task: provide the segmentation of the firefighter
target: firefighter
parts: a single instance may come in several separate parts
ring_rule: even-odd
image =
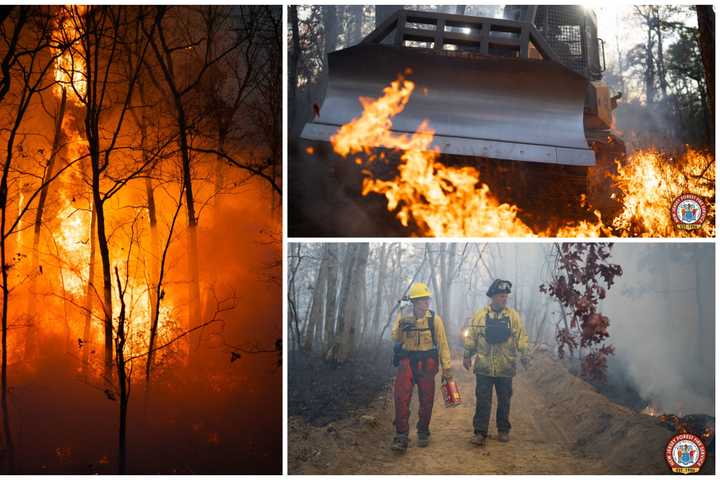
[[[474,445],[485,446],[487,437],[492,400],[492,391],[494,386],[497,398],[496,422],[499,442],[508,442],[511,425],[509,419],[513,377],[516,372],[516,365],[518,357],[526,368],[528,364],[528,339],[521,317],[517,311],[507,306],[507,301],[513,285],[509,281],[497,279],[491,284],[487,294],[491,302],[475,314],[464,336],[464,350],[463,365],[466,370],[471,369],[473,356],[475,360],[474,370],[476,377],[476,407],[473,420],[474,434],[471,440]]]
[[[398,367],[394,388],[395,422],[396,433],[391,448],[399,452],[406,451],[408,444],[410,405],[414,385],[418,386],[419,406],[419,419],[417,425],[417,441],[419,447],[426,447],[429,443],[430,432],[429,428],[435,394],[435,377],[441,365],[442,376],[448,379],[452,378],[450,354],[443,321],[440,316],[429,309],[431,293],[425,283],[414,283],[407,294],[413,306],[402,309],[395,321],[392,331],[392,339],[396,342],[394,362]]]

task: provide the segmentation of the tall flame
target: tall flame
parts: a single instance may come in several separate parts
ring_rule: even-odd
[[[66,6],[61,8],[58,27],[55,31],[53,37],[57,57],[55,68],[55,93],[59,96],[63,89],[71,90],[74,94],[70,96],[76,103],[80,100],[77,95],[84,96],[86,92],[87,86],[84,61],[78,53],[78,44],[80,40],[80,35],[77,27],[77,23],[85,12],[86,6],[79,5],[77,6]]]
[[[61,259],[60,272],[62,279],[63,297],[76,304],[83,304],[82,300],[88,293],[88,282],[95,281],[95,292],[91,293],[97,301],[102,297],[102,287],[97,278],[90,279],[90,255],[92,238],[91,225],[92,213],[88,208],[79,206],[77,186],[89,184],[82,176],[82,168],[88,164],[80,163],[63,175],[69,180],[55,182],[60,186],[52,194],[57,196],[58,207],[47,215],[54,214],[54,221],[48,219],[53,227],[51,234],[56,256]],[[86,12],[86,6],[67,6],[59,8],[57,26],[53,34],[53,50],[57,56],[54,67],[55,88],[53,92],[58,98],[64,94],[71,100],[74,108],[65,111],[61,126],[64,137],[63,148],[59,153],[69,159],[79,158],[86,153],[87,142],[77,125],[78,111],[83,108],[83,97],[86,93],[86,66],[83,59],[81,42],[82,19]],[[125,265],[126,251],[110,245],[113,264],[117,263],[124,280],[126,269],[131,269],[127,277],[126,293],[124,297],[127,309],[127,329],[129,333],[126,348],[126,356],[139,355],[147,351],[147,340],[150,330],[152,297],[149,291],[156,286],[147,284],[144,262],[141,257],[130,259],[130,265]],[[161,339],[177,326],[172,323],[173,307],[170,298],[163,298],[158,317],[158,333]],[[99,311],[95,311],[95,319],[90,338],[82,338],[82,343],[100,345],[104,343],[103,330],[99,323]],[[117,287],[114,281],[112,285],[113,318],[117,318],[120,312]],[[107,212],[106,219],[112,219],[115,212]],[[99,269],[99,258],[94,259]],[[123,235],[116,231],[114,237]],[[131,243],[137,239],[130,238]]]
[[[384,160],[384,153],[377,153],[370,145],[398,151],[401,155],[397,176],[390,180],[376,179],[368,169],[364,170],[362,194],[378,193],[386,197],[388,210],[394,212],[403,226],[414,224],[425,236],[520,236],[591,237],[634,234],[631,226],[640,223],[643,234],[672,236],[687,234],[674,229],[669,211],[674,197],[682,193],[684,188],[690,188],[691,192],[714,199],[714,171],[711,186],[692,180],[710,161],[707,156],[694,151],[688,154],[686,163],[689,167],[685,183],[677,183],[677,167],[669,164],[661,167],[662,157],[655,152],[642,152],[631,157],[629,164],[620,168],[615,180],[625,199],[623,211],[610,225],[604,223],[599,211],[594,211],[595,221],[568,222],[558,228],[537,231],[518,218],[519,207],[498,201],[473,167],[450,167],[441,163],[439,149],[431,147],[434,132],[425,120],[411,136],[392,132],[392,118],[405,108],[415,87],[414,83],[401,76],[383,90],[383,95],[377,99],[360,97],[363,113],[340,128],[331,140],[335,152],[342,156],[364,154],[355,158],[357,164],[371,164],[379,159]],[[707,222],[701,233],[709,235],[714,234],[714,222]]]

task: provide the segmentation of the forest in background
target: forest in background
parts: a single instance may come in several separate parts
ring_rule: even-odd
[[[566,358],[569,368],[606,392],[614,400],[639,410],[650,404],[673,411],[712,414],[714,405],[714,252],[712,244],[613,244],[580,244],[384,243],[312,244],[290,243],[288,248],[289,396],[293,398],[293,377],[305,378],[304,371],[311,364],[316,372],[328,365],[340,372],[323,377],[322,385],[344,378],[343,369],[372,368],[363,375],[362,382],[376,374],[385,376],[372,384],[389,381],[390,326],[400,301],[414,281],[426,282],[433,293],[431,306],[444,320],[451,348],[461,349],[463,329],[474,313],[488,302],[485,292],[494,278],[511,280],[514,289],[507,304],[521,312],[533,351],[544,350]],[[333,393],[345,389],[342,383],[330,386]],[[300,381],[294,389],[311,388]]]

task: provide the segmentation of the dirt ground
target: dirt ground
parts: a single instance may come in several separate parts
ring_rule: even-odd
[[[664,444],[673,434],[658,424],[658,420],[612,403],[586,383],[572,375],[547,354],[539,354],[527,371],[522,371],[515,377],[510,420],[512,424],[511,441],[505,444],[497,441],[493,411],[490,426],[490,439],[485,450],[470,444],[474,406],[474,376],[463,370],[456,358],[454,364],[464,404],[452,409],[445,408],[438,388],[431,426],[431,445],[423,450],[415,445],[415,432],[411,430],[411,444],[406,454],[397,454],[389,449],[394,432],[392,390],[383,391],[367,408],[355,410],[347,417],[323,426],[310,426],[299,415],[288,418],[289,474],[664,474],[671,473],[663,460]],[[411,427],[416,422],[417,393],[412,402]],[[714,458],[710,458],[708,467],[714,467]]]

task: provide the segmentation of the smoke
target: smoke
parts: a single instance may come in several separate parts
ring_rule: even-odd
[[[610,341],[616,348],[615,360],[610,365],[610,377],[628,381],[646,401],[651,403],[661,411],[671,413],[699,413],[714,414],[715,371],[714,282],[714,244],[654,244],[640,245],[621,244],[614,247],[613,260],[623,265],[624,274],[610,292],[602,309],[610,318]]]
[[[609,343],[615,346],[616,354],[609,359],[609,383],[628,387],[661,411],[671,413],[699,413],[714,414],[715,369],[714,248],[713,244],[614,244],[610,261],[622,265],[624,273],[608,292],[608,296],[600,305],[600,311],[610,318]],[[490,244],[483,252],[484,262],[454,283],[451,317],[446,322],[455,333],[488,301],[484,293],[494,277],[513,281],[513,292],[508,303],[520,312],[532,341],[555,347],[554,332],[557,317],[556,304],[538,291],[539,284],[549,281],[545,252],[550,244]],[[475,256],[466,261],[468,265],[476,264]]]

